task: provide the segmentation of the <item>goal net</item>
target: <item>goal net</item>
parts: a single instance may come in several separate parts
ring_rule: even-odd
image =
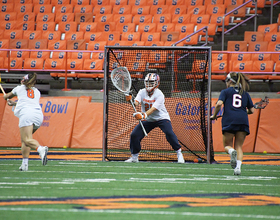
[[[127,102],[124,94],[115,88],[110,78],[110,74],[113,69],[122,66],[126,66],[131,74],[132,82],[131,92],[133,97],[136,97],[138,91],[144,87],[144,78],[147,73],[157,73],[160,77],[160,82],[159,89],[165,94],[165,105],[170,115],[172,126],[181,146],[182,152],[186,161],[192,161],[199,158],[203,161],[214,162],[214,157],[212,135],[212,129],[208,114],[208,109],[211,109],[210,82],[211,76],[209,70],[211,55],[211,47],[139,47],[109,46],[105,49],[104,94],[104,123],[103,146],[103,160],[116,161],[122,161],[128,159],[131,155],[129,146],[130,142],[130,134],[138,122],[133,116],[134,110],[130,103]],[[154,128],[141,142],[141,150],[139,154],[139,160],[146,161],[177,161],[177,155],[170,145],[167,141],[165,135],[159,128]],[[139,104],[136,111],[141,111]]]

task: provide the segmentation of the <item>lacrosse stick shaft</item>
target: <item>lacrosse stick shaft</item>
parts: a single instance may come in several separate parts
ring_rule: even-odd
[[[147,135],[148,137],[148,135],[143,125],[141,120],[139,120],[139,122],[146,137]],[[130,100],[132,106],[135,112],[137,112],[137,111],[134,104],[132,100]]]
[[[6,95],[6,94],[1,84],[0,83],[0,87],[3,94]]]

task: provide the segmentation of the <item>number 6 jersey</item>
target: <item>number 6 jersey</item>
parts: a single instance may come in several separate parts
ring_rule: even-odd
[[[137,102],[141,103],[141,111],[144,112],[148,111],[151,107],[153,107],[157,109],[157,110],[150,115],[148,116],[146,120],[151,122],[153,121],[157,121],[165,119],[171,120],[168,112],[167,111],[164,102],[165,104],[165,99],[164,95],[161,90],[157,89],[156,88],[151,96],[150,97],[145,89],[141,89],[138,93],[135,99]]]

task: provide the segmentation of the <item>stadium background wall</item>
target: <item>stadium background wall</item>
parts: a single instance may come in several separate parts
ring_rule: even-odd
[[[33,136],[43,145],[55,148],[61,148],[66,145],[69,148],[102,148],[103,112],[103,103],[92,103],[89,96],[82,97],[41,97],[41,103],[44,115],[44,121],[42,126]],[[253,115],[249,115],[250,129],[251,133],[246,139],[244,145],[244,152],[254,152],[261,153],[266,150],[269,153],[280,153],[280,134],[279,136],[280,124],[276,121],[280,112],[280,99],[270,99],[269,105],[263,110],[257,110]],[[12,107],[7,105],[1,94],[0,97],[0,147],[21,147],[18,125],[18,118],[13,115]],[[213,122],[212,129],[214,152],[223,152],[221,125],[221,119]],[[212,109],[215,104],[218,99],[212,99]],[[259,101],[259,99],[253,99],[253,103]]]

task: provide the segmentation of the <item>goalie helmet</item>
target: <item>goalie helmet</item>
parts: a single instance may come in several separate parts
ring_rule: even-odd
[[[148,73],[146,76],[144,81],[145,87],[148,93],[151,93],[152,92],[159,86],[160,82],[160,78],[158,74],[154,73]]]

